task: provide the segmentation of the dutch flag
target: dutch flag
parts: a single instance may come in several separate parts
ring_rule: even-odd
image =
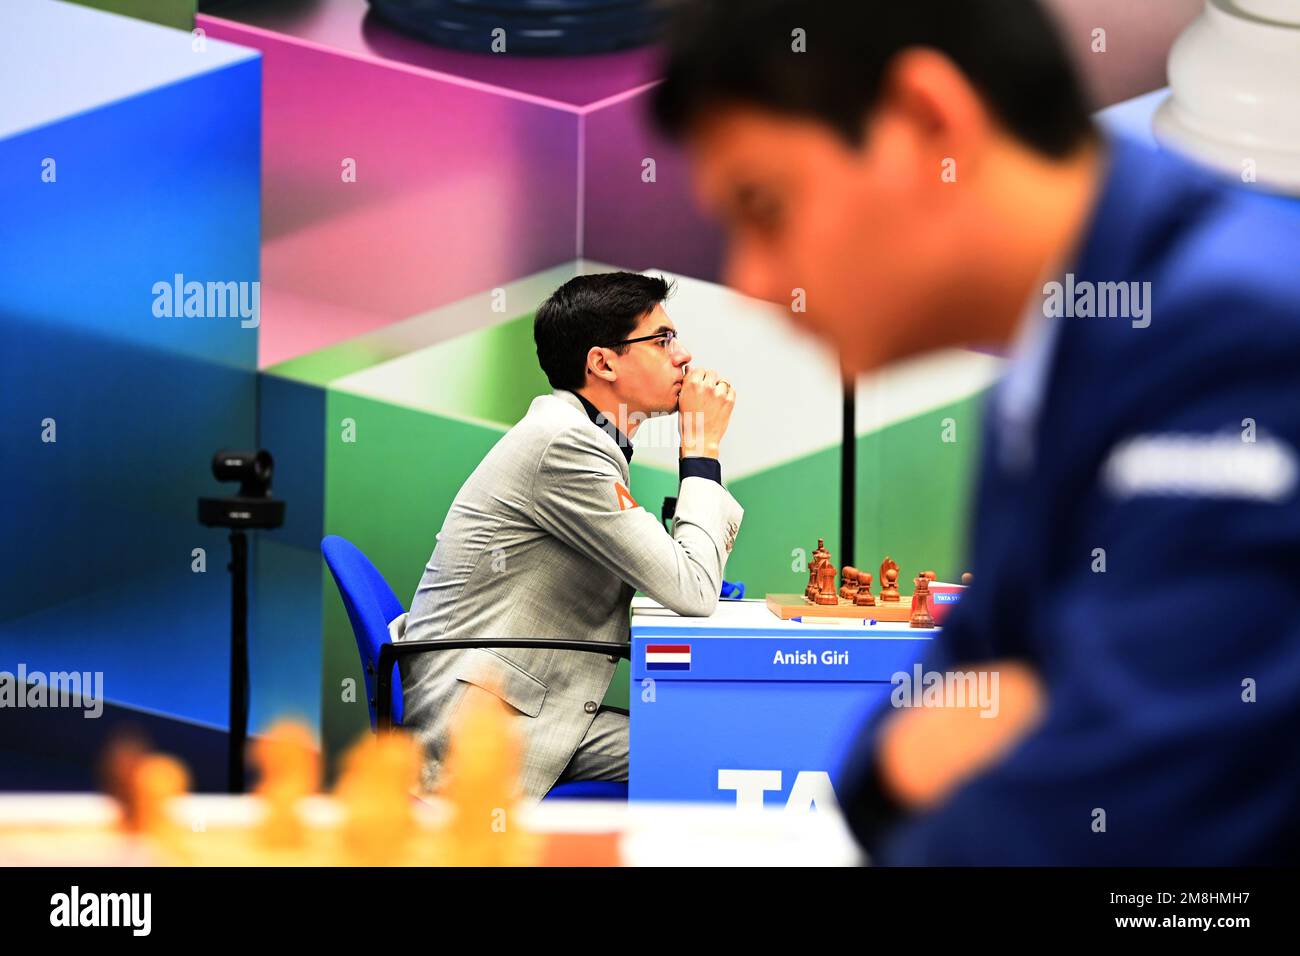
[[[653,645],[647,644],[645,650],[645,662],[647,670],[669,670],[686,671],[690,670],[691,658],[691,648],[689,644],[667,644]]]

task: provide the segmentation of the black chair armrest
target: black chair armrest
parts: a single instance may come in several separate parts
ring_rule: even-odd
[[[403,658],[436,651],[484,648],[528,648],[571,651],[612,655],[631,660],[631,642],[619,642],[560,640],[540,638],[474,638],[470,639],[430,639],[386,643],[380,646],[376,684],[376,731],[383,732],[392,729],[392,666]]]

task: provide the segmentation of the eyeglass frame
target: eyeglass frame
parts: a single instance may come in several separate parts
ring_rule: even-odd
[[[604,346],[608,348],[616,348],[645,341],[649,341],[661,338],[666,338],[665,350],[671,350],[672,342],[678,339],[677,333],[675,329],[669,329],[649,335],[625,340]]]

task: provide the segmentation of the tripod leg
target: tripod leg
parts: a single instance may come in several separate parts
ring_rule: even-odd
[[[231,531],[232,560],[229,567],[232,577],[232,609],[228,775],[230,793],[242,793],[245,789],[245,744],[247,735],[248,699],[247,586],[248,582],[247,537],[242,531]]]

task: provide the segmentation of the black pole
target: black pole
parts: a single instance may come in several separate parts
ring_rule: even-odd
[[[228,779],[230,793],[242,793],[245,788],[245,766],[244,755],[247,732],[248,702],[247,585],[247,539],[245,533],[236,530],[231,532],[232,560],[229,567],[232,577],[232,607]]]
[[[854,557],[856,488],[856,405],[855,382],[846,378],[843,383],[841,466],[840,495],[840,542],[841,566],[855,566]]]

